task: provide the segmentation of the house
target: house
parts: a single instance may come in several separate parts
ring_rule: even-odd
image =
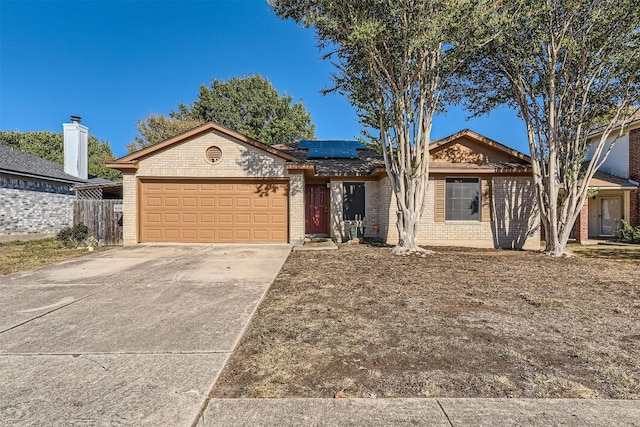
[[[353,141],[302,141],[295,146],[269,146],[213,123],[207,123],[173,138],[122,157],[107,166],[123,171],[124,245],[142,242],[284,242],[300,245],[307,235],[328,235],[339,242],[348,238],[348,221],[362,216],[367,237],[376,237],[392,244],[399,240],[395,225],[396,206],[381,156],[375,151]],[[430,245],[440,244],[514,248],[538,248],[540,241],[529,159],[526,155],[469,130],[464,130],[431,145],[432,159],[428,201],[420,226],[419,243]]]
[[[640,114],[636,114],[628,120],[612,134],[607,141],[603,153],[611,149],[610,153],[591,182],[592,196],[584,205],[576,222],[575,231],[576,241],[585,242],[591,239],[605,238],[613,236],[620,227],[621,221],[625,220],[635,226],[640,226],[640,192],[638,188],[640,179]],[[595,132],[590,136],[594,139],[600,137],[601,133]],[[588,159],[593,157],[593,146],[589,154]],[[610,146],[615,139],[615,145]]]
[[[110,181],[87,175],[87,151],[88,129],[80,123],[80,118],[74,116],[71,123],[64,124],[65,164],[61,165],[18,150],[11,147],[0,144],[0,235],[49,234],[53,234],[73,224],[73,202],[76,197],[75,187],[85,185],[110,185]]]

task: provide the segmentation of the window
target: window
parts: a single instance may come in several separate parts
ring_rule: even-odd
[[[479,221],[481,205],[480,200],[480,180],[477,178],[446,178],[446,220],[459,221]]]
[[[343,185],[343,220],[356,220],[356,214],[360,220],[365,217],[365,183],[353,183],[345,182]]]

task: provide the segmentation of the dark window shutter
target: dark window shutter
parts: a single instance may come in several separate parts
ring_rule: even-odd
[[[365,184],[363,183],[343,182],[343,220],[355,220],[357,215],[359,219],[365,218]]]

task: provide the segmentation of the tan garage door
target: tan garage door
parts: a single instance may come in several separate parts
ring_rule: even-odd
[[[252,182],[209,180],[187,181],[149,181],[141,180],[140,209],[140,242],[288,242],[288,230],[287,184],[282,182]]]

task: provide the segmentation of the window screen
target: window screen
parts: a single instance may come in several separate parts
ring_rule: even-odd
[[[477,178],[446,178],[446,220],[473,221],[479,221],[481,205],[480,196],[480,180]]]
[[[365,183],[353,183],[345,182],[343,185],[343,220],[355,220],[357,215],[359,220],[365,217]]]

